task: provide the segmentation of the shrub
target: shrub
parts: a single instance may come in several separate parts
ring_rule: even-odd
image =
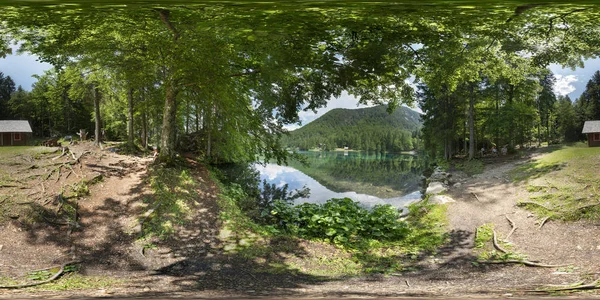
[[[371,240],[387,242],[398,241],[405,237],[409,230],[406,222],[399,220],[400,214],[398,210],[390,205],[378,205],[369,211],[348,198],[332,199],[323,204],[305,203],[297,206],[293,206],[283,201],[276,201],[271,212],[275,226],[286,232],[310,239],[324,239],[338,245],[353,247]]]

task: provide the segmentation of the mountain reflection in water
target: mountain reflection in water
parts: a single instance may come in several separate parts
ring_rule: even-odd
[[[282,166],[274,164],[256,165],[256,170],[260,172],[260,180],[281,187],[287,184],[289,190],[300,189],[307,186],[310,190],[310,197],[296,200],[296,203],[323,203],[332,198],[349,198],[359,202],[368,207],[380,204],[389,204],[399,208],[421,199],[420,184],[420,178],[426,163],[417,157],[408,155],[376,154],[333,152],[324,153],[304,152],[310,165],[309,167],[296,163],[291,162],[289,166]]]

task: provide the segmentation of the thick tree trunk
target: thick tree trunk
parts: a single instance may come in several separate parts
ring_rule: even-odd
[[[163,118],[160,148],[160,159],[168,161],[174,158],[176,153],[176,149],[177,111],[177,95],[179,91],[172,83],[168,83],[166,87],[166,94],[165,105],[163,113]]]
[[[96,146],[100,146],[102,136],[100,135],[102,134],[101,129],[100,105],[101,95],[100,91],[98,87],[95,87],[94,92],[94,98],[95,130],[95,138],[94,143]]]
[[[471,86],[469,104],[469,116],[468,120],[469,132],[469,160],[473,159],[475,154],[475,146],[474,117],[474,106],[475,102],[474,93],[474,88],[472,84]]]
[[[134,115],[133,94],[133,88],[129,88],[127,97],[128,99],[128,143],[130,146],[134,145]]]

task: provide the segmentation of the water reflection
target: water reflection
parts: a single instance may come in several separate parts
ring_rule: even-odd
[[[280,166],[275,164],[259,165],[254,166],[260,173],[260,179],[282,188],[286,183],[290,190],[303,188],[305,186],[310,189],[310,198],[296,200],[300,202],[323,203],[329,199],[347,197],[360,202],[367,206],[372,206],[378,204],[390,204],[397,207],[401,207],[409,203],[420,199],[421,195],[419,191],[420,177],[426,165],[425,161],[416,156],[408,155],[380,154],[370,154],[355,152],[306,152],[309,167],[293,162],[288,166]]]

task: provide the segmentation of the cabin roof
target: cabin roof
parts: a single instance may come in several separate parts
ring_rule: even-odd
[[[19,133],[30,133],[33,131],[32,130],[28,121],[26,120],[0,120],[0,133],[8,133],[12,132]]]

